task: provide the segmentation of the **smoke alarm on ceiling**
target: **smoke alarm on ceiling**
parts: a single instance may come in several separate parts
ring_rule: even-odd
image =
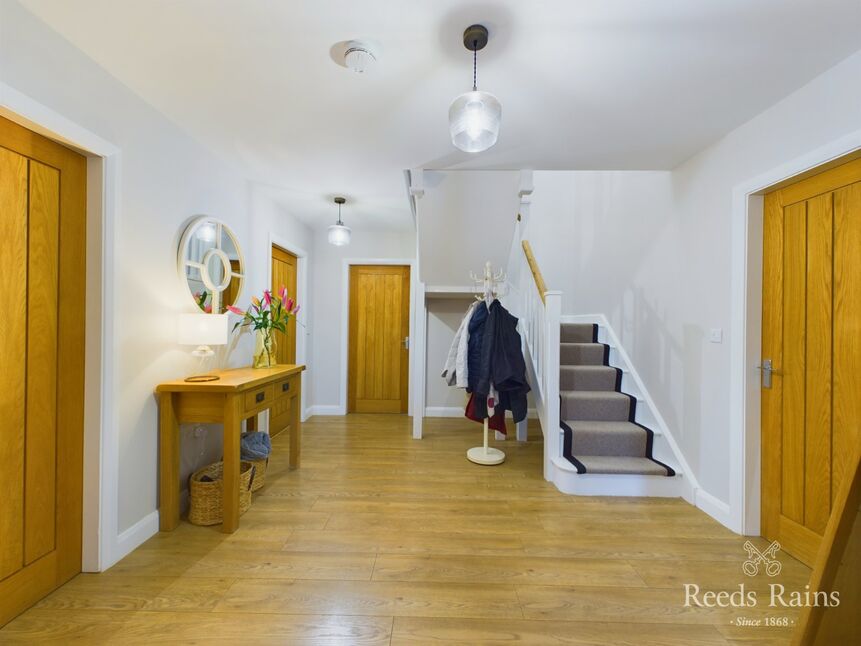
[[[358,41],[351,41],[347,44],[344,56],[344,62],[346,67],[357,73],[364,73],[370,70],[374,65],[376,61],[376,57],[368,44]]]

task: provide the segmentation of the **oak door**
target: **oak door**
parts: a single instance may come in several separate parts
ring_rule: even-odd
[[[406,413],[408,404],[408,374],[409,354],[408,345],[410,298],[410,267],[393,265],[354,265],[350,267],[349,322],[348,412],[365,413]]]
[[[763,321],[762,358],[773,362],[772,386],[762,388],[762,533],[767,539],[778,540],[786,551],[811,566],[832,510],[832,502],[850,467],[847,462],[861,438],[861,238],[861,159],[836,167],[765,195],[764,205]]]
[[[3,364],[0,373],[0,591],[0,626],[81,571],[83,411],[84,395],[84,344],[86,161],[83,156],[0,117],[0,356]]]
[[[297,288],[297,256],[273,245],[272,250],[272,287],[273,293],[283,285],[287,287],[289,297],[296,298]],[[288,323],[286,335],[276,331],[276,356],[278,364],[296,364],[296,341],[297,327],[295,317],[291,317]],[[291,398],[281,398],[271,410],[269,427],[271,435],[275,435],[289,428],[291,416]]]

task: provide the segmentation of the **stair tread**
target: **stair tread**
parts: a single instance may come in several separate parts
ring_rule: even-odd
[[[642,427],[632,422],[624,421],[579,420],[563,420],[563,423],[569,426],[575,432],[580,431],[601,432],[612,433],[633,432],[644,433],[647,431]]]
[[[667,477],[666,468],[650,459],[645,457],[619,456],[602,456],[574,455],[575,459],[582,463],[586,469],[586,474],[642,475]]]
[[[605,390],[601,391],[597,390],[566,390],[560,392],[561,397],[568,399],[580,399],[584,400],[601,399],[620,399],[629,400],[633,397],[623,392]]]

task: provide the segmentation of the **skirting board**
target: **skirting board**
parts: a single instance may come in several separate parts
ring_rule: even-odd
[[[464,417],[464,407],[426,407],[424,417]],[[527,414],[527,419],[537,419],[537,409],[528,409]]]
[[[118,535],[111,553],[104,558],[102,564],[102,571],[106,570],[129,554],[159,531],[159,511],[153,511],[129,528]]]
[[[729,505],[700,488],[695,491],[695,506],[700,509],[719,522],[734,531],[738,531],[733,525]]]
[[[308,408],[308,417],[317,415],[322,416],[342,416],[346,414],[343,406],[339,405],[315,405]]]

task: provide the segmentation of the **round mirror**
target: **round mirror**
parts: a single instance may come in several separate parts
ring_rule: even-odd
[[[205,313],[224,313],[228,305],[235,305],[239,298],[244,280],[244,262],[239,245],[233,232],[225,225],[219,221],[204,215],[193,220],[184,232],[179,245],[178,262],[180,276],[184,280],[195,303]]]

